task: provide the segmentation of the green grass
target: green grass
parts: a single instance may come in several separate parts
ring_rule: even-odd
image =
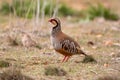
[[[87,56],[86,55],[82,62],[84,63],[88,63],[91,62],[96,63],[97,61],[90,55]]]
[[[6,15],[11,14],[16,15],[20,17],[29,18],[33,18],[35,14],[37,11],[36,12],[37,5],[36,1],[28,0],[22,0],[24,1],[17,0],[13,0],[12,4],[11,2],[12,5],[8,5],[10,4],[6,2],[1,5],[1,9],[0,10],[2,14]],[[58,10],[59,15],[66,16],[72,15],[76,15],[77,12],[78,14],[78,12],[72,9],[68,6],[62,3],[59,4],[61,5]],[[48,1],[45,7],[45,15],[49,15],[48,16],[52,14],[53,13],[56,6],[57,6],[55,2],[52,2]],[[38,15],[41,15],[41,10],[43,6],[44,3],[43,2],[45,1],[41,0],[40,3],[40,14]]]
[[[86,18],[90,20],[92,20],[96,18],[97,17],[102,17],[106,19],[107,20],[118,20],[119,18],[118,14],[117,14],[112,10],[108,8],[107,8],[103,5],[102,4],[98,4],[97,6],[92,5],[87,8],[86,10],[78,11],[77,11],[73,9],[67,5],[63,3],[59,3],[59,5],[55,5],[57,4],[53,1],[53,2],[48,1],[45,7],[45,15],[47,16],[51,16],[49,15],[53,14],[54,10],[56,6],[59,6],[58,11],[58,15],[65,16],[76,16],[81,18],[82,19],[86,19]],[[27,0],[23,0],[22,2],[19,0],[13,0],[12,5],[7,4],[9,3],[4,3],[1,5],[1,9],[0,10],[2,14],[6,15],[11,14],[16,15],[20,17],[29,18],[33,18],[35,15],[37,11],[36,12],[37,8],[36,10],[37,6],[37,3],[35,1]],[[40,14],[38,15],[41,15],[41,10],[43,6],[44,2],[45,1],[41,0],[40,3]]]
[[[1,5],[1,9],[0,10],[3,15],[5,15],[12,14],[17,16],[22,17],[32,18],[33,17],[33,13],[35,13],[35,9],[36,7],[34,2],[29,0],[19,1],[21,0],[13,0],[11,4],[13,5],[8,4],[10,3],[5,2]]]
[[[107,8],[101,4],[99,4],[96,6],[90,5],[92,6],[88,7],[87,11],[86,9],[84,13],[85,15],[85,16],[91,20],[92,20],[97,17],[102,17],[106,19],[107,20],[118,20],[119,18],[119,17],[116,13],[111,10],[112,9]]]
[[[0,63],[0,68],[7,67],[11,66],[10,65],[10,63],[6,61],[1,60]]]
[[[59,9],[59,11],[58,11],[60,15],[66,16],[70,15],[68,16],[72,16],[75,15],[75,12],[78,13],[66,5],[64,4],[62,4]]]
[[[2,5],[2,6],[0,10],[2,13],[3,14],[7,15],[8,14],[12,12],[13,11],[12,7],[7,3],[5,1]]]

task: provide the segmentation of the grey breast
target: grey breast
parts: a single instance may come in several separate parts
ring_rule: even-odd
[[[62,48],[61,43],[60,45],[60,41],[56,40],[58,39],[54,37],[52,35],[51,38],[51,42],[55,50],[56,49],[57,50]]]

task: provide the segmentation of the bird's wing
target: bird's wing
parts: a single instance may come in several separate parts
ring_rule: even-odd
[[[71,54],[69,55],[79,54],[83,54],[85,53],[81,50],[79,45],[74,39],[63,33],[60,33],[57,37],[58,41],[60,41],[60,46],[58,51],[57,49],[58,52],[62,53]]]
[[[65,39],[60,42],[61,46],[61,48],[63,51],[64,52],[70,53],[71,54],[75,54],[79,53],[79,50],[76,48],[80,46],[75,43],[75,42],[68,39]]]

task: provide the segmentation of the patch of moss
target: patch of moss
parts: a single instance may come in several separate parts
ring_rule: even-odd
[[[49,76],[47,75],[56,76],[64,76],[68,73],[64,70],[59,68],[53,67],[48,66],[48,67],[45,68],[45,75],[46,75]]]
[[[0,66],[1,68],[4,67],[9,67],[10,65],[10,63],[6,61],[1,60],[0,62]]]
[[[94,56],[89,55],[87,57],[86,55],[82,62],[83,63],[96,62],[94,63],[98,62],[92,57]]]

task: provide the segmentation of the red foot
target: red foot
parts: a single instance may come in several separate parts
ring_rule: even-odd
[[[67,62],[71,56],[65,56],[62,61],[63,62]]]

